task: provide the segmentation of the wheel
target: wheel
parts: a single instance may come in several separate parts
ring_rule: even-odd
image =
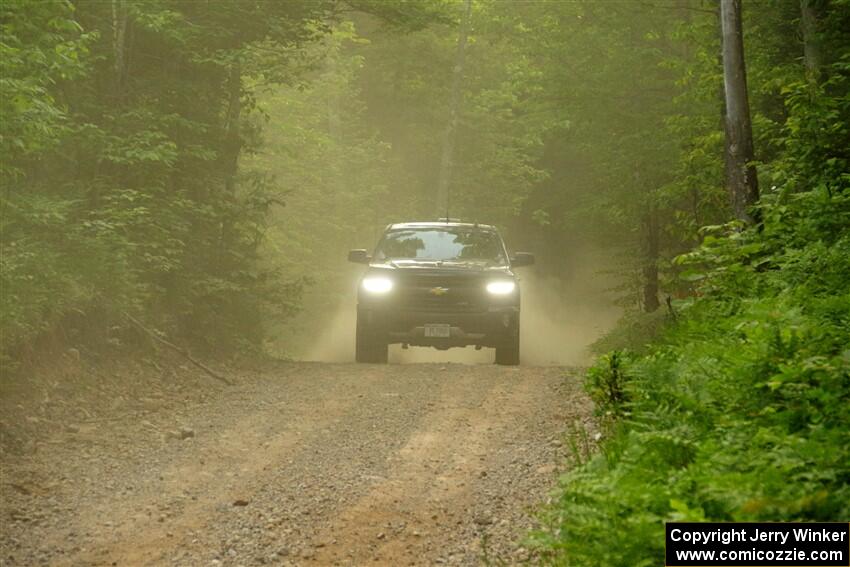
[[[388,357],[388,343],[376,333],[370,330],[363,325],[358,318],[356,331],[355,358],[357,363],[387,363]]]
[[[512,333],[509,333],[509,337],[504,344],[497,346],[495,360],[496,364],[514,366],[519,365],[520,359],[520,350],[519,327],[518,323]]]

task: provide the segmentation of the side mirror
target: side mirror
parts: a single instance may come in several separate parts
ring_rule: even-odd
[[[525,252],[517,252],[510,258],[511,266],[514,267],[520,267],[533,265],[535,262],[535,258],[533,254]]]
[[[365,249],[354,249],[349,251],[348,256],[348,261],[356,263],[365,264],[369,263],[370,257]]]

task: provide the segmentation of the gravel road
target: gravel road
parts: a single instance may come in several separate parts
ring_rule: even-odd
[[[533,509],[546,499],[567,456],[565,431],[576,426],[591,429],[590,404],[581,392],[580,380],[565,368],[446,364],[372,365],[312,363],[282,363],[236,376],[238,385],[223,387],[197,375],[150,384],[140,378],[125,390],[110,390],[108,409],[102,397],[87,410],[85,395],[70,403],[59,382],[32,407],[20,402],[7,408],[38,433],[24,433],[4,417],[0,517],[0,564],[5,565],[446,565],[479,565],[487,559],[513,564],[529,558],[520,541],[533,522]]]

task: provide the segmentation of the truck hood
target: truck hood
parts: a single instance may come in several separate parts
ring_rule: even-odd
[[[508,266],[502,265],[493,265],[486,261],[472,261],[450,260],[443,261],[427,260],[399,259],[389,261],[370,264],[370,272],[375,273],[390,272],[402,274],[442,275],[449,276],[502,275],[513,276],[512,272]]]

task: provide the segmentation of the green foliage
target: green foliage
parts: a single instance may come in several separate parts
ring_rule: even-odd
[[[754,521],[837,521],[850,513],[850,421],[846,410],[850,395],[850,295],[846,283],[850,277],[850,226],[848,222],[840,231],[827,230],[802,249],[787,248],[754,230],[718,239],[702,249],[715,263],[698,289],[704,295],[691,301],[679,323],[669,327],[648,354],[635,358],[603,357],[589,373],[592,394],[603,411],[619,408],[609,388],[615,377],[629,376],[629,408],[593,462],[563,477],[560,501],[545,514],[550,531],[537,535],[537,543],[554,553],[552,563],[576,565],[614,565],[659,564],[663,551],[663,521],[677,520]],[[807,232],[810,219],[820,213],[816,195],[807,194],[781,220],[784,233]],[[770,258],[770,269],[758,269],[749,251],[729,256],[726,251],[743,249],[739,234],[761,243],[761,255]],[[848,214],[850,200],[844,194],[829,201],[834,213]],[[770,231],[775,221],[768,221],[765,232]]]
[[[315,63],[315,47],[330,31],[337,3],[329,0],[251,4],[233,0],[207,4],[182,0],[41,2],[14,0],[0,6],[0,66],[2,180],[2,353],[30,344],[39,334],[59,328],[67,317],[103,328],[123,321],[123,312],[131,312],[186,341],[222,352],[261,345],[269,325],[286,319],[297,310],[305,274],[285,272],[282,264],[266,257],[269,211],[285,191],[301,188],[301,179],[282,178],[277,183],[266,173],[239,169],[240,157],[255,152],[258,141],[257,92],[274,85],[300,85]],[[384,18],[397,29],[419,29],[433,20],[445,21],[440,3],[423,3],[396,9],[365,1],[360,9]],[[356,160],[367,161],[370,147],[363,147],[360,154],[336,163],[339,170]],[[322,169],[319,158],[310,165]]]
[[[618,351],[614,351],[601,357],[595,366],[588,370],[586,388],[595,405],[598,414],[606,418],[622,416],[625,412],[629,398],[628,391],[628,378],[624,370],[624,359],[628,360],[628,354]]]
[[[649,344],[640,336],[635,354],[602,356],[588,374],[589,391],[603,414],[620,417],[609,428],[597,457],[561,478],[559,500],[544,512],[545,528],[532,538],[551,565],[656,565],[663,562],[664,521],[839,521],[850,514],[850,296],[850,187],[846,173],[849,123],[846,15],[822,14],[823,38],[843,37],[845,41],[822,66],[822,82],[814,83],[789,70],[800,62],[773,36],[787,25],[781,12],[762,21],[758,32],[764,39],[750,63],[757,86],[756,109],[763,117],[761,124],[773,134],[761,166],[763,226],[746,228],[734,223],[704,227],[700,232],[701,244],[673,261],[682,297],[672,302],[673,316]],[[626,403],[617,403],[618,391],[627,392]],[[690,174],[683,169],[677,176],[691,183]],[[758,82],[768,74],[775,83]]]
[[[660,310],[650,313],[646,313],[634,310],[627,310],[618,322],[616,326],[594,342],[591,346],[592,353],[603,355],[611,351],[629,350],[637,353],[643,353],[657,336],[665,324],[672,317],[668,311]]]
[[[21,176],[23,162],[41,151],[54,147],[67,131],[68,119],[65,107],[55,92],[56,86],[79,77],[85,72],[89,46],[97,37],[96,32],[85,33],[73,17],[73,4],[64,1],[35,3],[24,0],[13,0],[0,5],[0,115],[2,119],[2,130],[0,134],[0,178],[5,179]]]

